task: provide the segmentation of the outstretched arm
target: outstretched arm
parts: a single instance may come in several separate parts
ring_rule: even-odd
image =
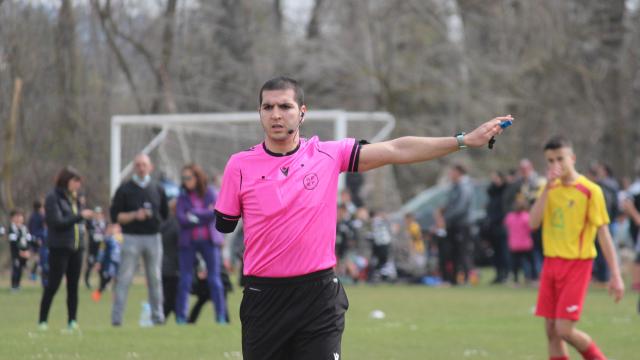
[[[365,171],[373,169],[389,164],[406,164],[427,161],[441,157],[458,150],[458,144],[456,138],[452,136],[448,137],[419,137],[407,136],[379,143],[371,144],[362,147],[360,151],[359,163],[358,167],[359,171]],[[465,145],[469,147],[478,147],[486,145],[493,136],[499,135],[502,131],[500,125],[502,121],[513,120],[510,115],[495,118],[481,125],[464,137]]]

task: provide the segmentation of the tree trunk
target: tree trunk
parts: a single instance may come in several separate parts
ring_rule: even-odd
[[[175,21],[177,0],[168,0],[167,7],[164,16],[164,28],[162,40],[162,59],[158,71],[160,75],[159,93],[161,93],[164,101],[165,110],[170,113],[177,113],[177,107],[171,85],[169,69],[173,53],[174,35]]]
[[[307,31],[307,39],[314,39],[320,37],[320,27],[319,20],[322,14],[322,7],[324,0],[316,0],[312,11],[310,20],[308,24]]]
[[[57,32],[56,37],[56,63],[58,71],[58,77],[61,100],[59,111],[60,120],[65,124],[65,128],[69,129],[72,135],[80,123],[77,100],[77,87],[76,78],[77,60],[75,52],[75,22],[71,0],[63,0],[59,11]]]
[[[13,96],[11,106],[9,121],[5,137],[5,142],[3,164],[2,175],[3,191],[5,200],[4,202],[9,209],[14,209],[14,204],[11,184],[12,178],[13,152],[14,144],[15,144],[18,113],[21,100],[22,88],[22,80],[19,78],[15,78]]]

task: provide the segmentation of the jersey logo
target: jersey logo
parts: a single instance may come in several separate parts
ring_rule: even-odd
[[[575,312],[580,308],[576,305],[571,305],[566,308],[566,311],[569,313],[573,313]]]
[[[308,190],[312,190],[316,188],[319,182],[319,180],[318,176],[314,173],[309,173],[304,177],[303,182],[303,186]]]
[[[283,167],[281,168],[280,169],[280,170],[284,176],[288,176],[289,168],[290,167]]]
[[[560,208],[558,208],[553,211],[552,215],[551,224],[554,228],[562,229],[565,227],[563,210]]]

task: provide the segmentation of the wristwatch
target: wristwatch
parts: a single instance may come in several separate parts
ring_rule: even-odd
[[[464,141],[465,132],[461,132],[457,134],[456,133],[455,137],[457,141],[458,147],[459,149],[463,149],[467,148],[467,146]]]

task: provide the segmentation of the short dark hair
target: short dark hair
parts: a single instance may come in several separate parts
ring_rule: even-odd
[[[35,200],[32,205],[34,211],[37,211],[41,209],[43,205],[42,204],[41,200]]]
[[[295,95],[295,99],[299,106],[304,105],[304,92],[302,88],[299,83],[295,80],[291,78],[283,76],[281,76],[271,79],[264,83],[260,90],[259,95],[259,107],[262,103],[262,96],[264,91],[275,90],[285,90],[290,89],[294,90]]]
[[[20,215],[24,216],[24,211],[22,209],[18,208],[15,208],[10,211],[10,218],[12,218],[18,215]]]
[[[82,177],[78,171],[74,168],[70,166],[66,166],[60,170],[56,176],[55,181],[55,185],[57,188],[61,188],[66,190],[68,187],[68,183],[73,179],[82,180]]]
[[[557,135],[555,136],[554,136],[548,140],[544,147],[544,151],[551,150],[556,150],[562,148],[573,148],[571,141],[562,135]]]

